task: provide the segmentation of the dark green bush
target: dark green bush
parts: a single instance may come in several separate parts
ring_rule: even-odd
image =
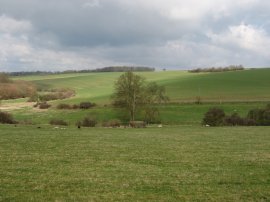
[[[7,124],[15,124],[17,123],[14,119],[12,115],[6,112],[1,112],[0,110],[0,123]]]
[[[265,109],[263,114],[263,118],[262,125],[269,126],[270,126],[270,109]]]
[[[265,126],[269,126],[270,124],[270,109],[268,109],[268,104],[265,109],[254,109],[250,110],[247,116],[248,119],[252,119],[253,120],[256,122],[256,125]]]
[[[205,114],[203,119],[203,123],[204,125],[215,126],[220,126],[224,125],[224,122],[225,114],[223,110],[218,108],[210,108]]]
[[[255,121],[257,125],[261,125],[263,121],[263,116],[264,110],[262,109],[251,109],[248,113],[247,118],[251,119]]]
[[[212,108],[208,110],[205,114],[203,119],[203,123],[204,125],[215,126],[220,126],[224,125],[223,119],[225,118],[225,114],[223,110],[218,108]]]

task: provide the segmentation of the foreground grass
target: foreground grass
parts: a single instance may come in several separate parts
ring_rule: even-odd
[[[42,126],[40,130],[33,126],[0,126],[0,201],[128,201],[189,201],[193,200],[202,201],[270,201],[270,195],[270,127],[205,128],[201,127],[183,127],[132,129],[106,129],[102,128],[86,129],[69,128],[65,130]]]

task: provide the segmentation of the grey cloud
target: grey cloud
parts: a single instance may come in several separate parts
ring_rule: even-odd
[[[241,6],[241,1],[235,4],[231,1],[220,0],[221,8],[213,9],[206,9],[194,18],[178,18],[172,19],[164,14],[161,5],[156,9],[155,4],[161,4],[162,1],[154,1],[150,0],[145,3],[139,0],[128,2],[121,0],[27,0],[0,0],[0,16],[4,15],[19,22],[29,23],[32,29],[10,34],[7,41],[0,36],[0,42],[7,47],[0,56],[0,71],[4,68],[11,70],[28,69],[42,69],[71,68],[75,69],[100,67],[104,65],[125,64],[143,65],[174,68],[187,68],[201,66],[236,64],[243,64],[249,66],[266,66],[270,61],[265,55],[247,49],[229,40],[224,43],[224,36],[231,39],[229,31],[230,27],[240,25],[244,23],[265,31],[263,39],[267,41],[270,36],[270,16],[269,12],[270,4],[265,0],[254,0],[246,1],[245,6]],[[169,0],[167,4],[173,8],[179,1]],[[17,43],[23,48],[11,49],[7,46]],[[209,33],[217,37],[219,42],[213,40]],[[200,11],[200,6],[193,11]],[[19,54],[22,50],[29,50]],[[226,5],[223,10],[222,4]]]

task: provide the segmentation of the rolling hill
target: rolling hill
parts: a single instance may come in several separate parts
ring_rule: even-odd
[[[270,101],[270,95],[269,91],[270,87],[270,68],[266,68],[264,69],[252,69],[243,71],[208,73],[189,73],[185,71],[147,72],[143,72],[137,73],[143,76],[149,81],[154,81],[166,87],[167,93],[173,103],[186,102],[193,102],[199,96],[203,101],[226,102],[231,102],[238,101],[242,102],[251,101]],[[40,86],[52,88],[68,87],[74,89],[76,92],[76,96],[65,101],[70,102],[75,102],[89,100],[99,103],[110,103],[110,96],[113,91],[113,86],[115,81],[122,73],[115,72],[117,73],[92,73],[66,74],[42,76],[29,76],[16,78],[31,81]]]

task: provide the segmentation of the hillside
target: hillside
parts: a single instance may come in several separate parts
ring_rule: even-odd
[[[266,69],[256,69],[241,71],[213,73],[204,73],[194,74],[183,71],[150,72],[141,72],[137,74],[143,75],[148,81],[155,81],[158,83],[166,86],[167,92],[172,102],[194,102],[197,96],[201,97],[203,101],[225,102],[232,101],[266,101],[270,100],[269,87],[270,89],[270,68]],[[69,102],[76,102],[84,100],[89,100],[101,103],[108,103],[113,90],[113,85],[115,81],[122,73],[116,72],[114,73],[90,73],[68,74],[41,76],[34,76],[18,77],[21,79],[32,81],[39,86],[51,88],[68,87],[73,89],[77,92],[76,96],[66,101]]]

